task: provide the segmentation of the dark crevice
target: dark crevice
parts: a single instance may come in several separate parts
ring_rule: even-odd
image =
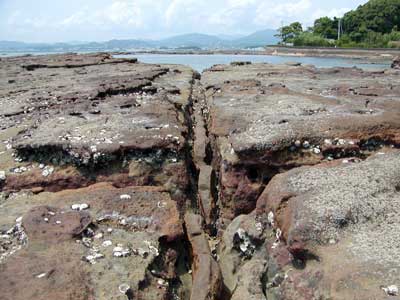
[[[133,87],[113,88],[109,88],[104,91],[98,93],[96,97],[96,99],[103,99],[107,97],[118,95],[122,95],[143,92],[143,89],[152,85],[151,80],[140,85]]]
[[[135,58],[131,58],[133,59],[126,59],[117,61],[113,61],[111,60],[107,62],[103,61],[97,63],[77,64],[66,64],[62,65],[62,64],[58,65],[40,64],[34,64],[24,65],[21,67],[25,69],[28,71],[34,71],[37,69],[46,68],[50,69],[67,68],[67,69],[78,68],[94,66],[101,64],[110,64],[129,63],[137,63],[137,59]]]
[[[184,110],[185,125],[187,129],[187,134],[185,138],[185,155],[187,171],[189,176],[189,186],[187,192],[188,199],[190,204],[190,208],[195,212],[199,213],[198,198],[198,171],[197,171],[193,156],[193,143],[194,139],[193,120],[193,84],[195,80],[195,75],[193,75],[191,89],[189,98],[189,102],[186,106]]]

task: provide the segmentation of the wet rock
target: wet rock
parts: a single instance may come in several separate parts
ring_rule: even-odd
[[[240,66],[249,65],[252,63],[249,61],[238,61],[234,62],[231,62],[231,65],[234,66]]]
[[[295,67],[303,65],[299,62],[286,62],[285,64],[288,66],[292,66]]]

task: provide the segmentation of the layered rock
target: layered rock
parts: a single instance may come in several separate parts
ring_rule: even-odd
[[[213,152],[213,168],[219,175],[219,198],[223,218],[230,220],[241,213],[249,213],[255,208],[256,200],[269,180],[276,174],[303,165],[310,165],[343,157],[356,157],[363,158],[383,145],[398,145],[400,141],[400,130],[399,105],[400,88],[397,74],[381,71],[365,71],[354,68],[317,69],[311,66],[281,66],[261,64],[240,66],[215,66],[203,74],[202,82],[205,89],[210,113],[209,129]]]
[[[294,63],[283,65],[254,64],[243,62],[215,66],[200,75],[183,66],[141,64],[135,59],[115,58],[108,54],[68,55],[35,56],[1,59],[0,90],[0,292],[2,299],[216,299],[221,300],[236,299],[397,299],[400,271],[397,236],[400,220],[396,213],[399,208],[400,164],[400,75],[396,70],[366,71],[354,68],[319,69]]]
[[[189,114],[194,73],[188,68],[180,66],[141,65],[136,59],[117,59],[108,54],[76,55],[39,56],[1,59],[0,125],[1,129],[0,170],[4,170],[0,184],[1,192],[0,224],[1,278],[0,289],[3,299],[158,299],[187,298],[190,293],[190,286],[183,283],[191,281],[189,250],[184,246],[187,240],[183,230],[182,214],[191,195],[191,177],[189,147],[191,126]]]
[[[0,61],[5,72],[1,85],[1,126],[8,145],[14,148],[17,159],[30,162],[26,164],[4,163],[12,160],[8,157],[2,158],[4,165],[0,168],[16,171],[8,174],[4,189],[9,191],[40,187],[50,191],[81,187],[98,182],[109,181],[120,187],[131,185],[164,185],[175,191],[178,199],[188,188],[189,181],[186,169],[186,137],[188,133],[188,127],[186,123],[186,109],[190,104],[191,84],[193,73],[190,69],[178,66],[143,65],[127,59],[113,59],[108,55],[78,55],[40,57],[26,57]]]

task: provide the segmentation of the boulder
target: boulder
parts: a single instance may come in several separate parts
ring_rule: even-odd
[[[394,211],[400,209],[399,187],[400,183],[400,152],[396,150],[385,153],[379,153],[361,162],[350,162],[346,161],[326,163],[312,167],[302,167],[274,177],[258,200],[257,204],[259,216],[272,216],[275,230],[280,232],[278,243],[284,253],[287,249],[292,257],[292,262],[280,267],[282,272],[286,272],[287,277],[283,283],[272,289],[273,293],[281,295],[278,299],[306,299],[320,297],[331,297],[335,299],[386,299],[385,294],[380,287],[394,285],[399,279],[400,267],[397,250],[400,245],[398,239],[393,239],[400,223],[400,219]],[[289,265],[298,265],[297,270]]]

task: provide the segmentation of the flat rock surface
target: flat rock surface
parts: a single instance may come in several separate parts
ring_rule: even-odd
[[[2,299],[146,299],[168,299],[181,296],[180,275],[188,273],[188,267],[182,264],[186,252],[177,250],[184,236],[180,211],[184,205],[188,179],[186,164],[187,108],[190,104],[193,70],[182,66],[166,65],[144,65],[133,59],[114,58],[109,54],[69,55],[61,55],[9,58],[0,60],[0,190],[0,270]]]
[[[0,82],[2,100],[0,109],[3,117],[1,126],[5,128],[28,119],[36,125],[16,138],[17,147],[24,149],[56,146],[63,150],[73,151],[77,155],[85,150],[92,153],[95,146],[99,151],[112,152],[122,149],[148,149],[154,146],[178,150],[182,147],[179,142],[183,142],[181,133],[184,129],[175,107],[187,104],[192,74],[191,70],[176,66],[172,67],[138,64],[133,60],[113,59],[109,57],[102,59],[103,55],[73,56],[53,56],[49,63],[30,71],[23,67],[29,64],[40,64],[43,58],[32,57],[15,59],[5,59],[1,61],[3,78]],[[169,76],[168,85],[160,77]],[[55,70],[51,67],[54,63],[59,67]],[[72,68],[67,66],[80,63]]]
[[[120,284],[127,284],[134,290],[136,295],[140,295],[139,283],[146,281],[151,265],[156,257],[160,255],[159,240],[175,241],[182,238],[183,232],[176,203],[171,200],[167,192],[155,187],[137,187],[122,189],[117,189],[107,184],[99,184],[87,188],[56,193],[26,194],[15,195],[0,205],[0,228],[5,231],[13,227],[18,216],[23,215],[22,226],[26,240],[21,242],[18,234],[10,234],[10,237],[0,239],[5,250],[2,254],[2,265],[0,271],[2,279],[0,289],[5,291],[7,286],[12,286],[3,296],[7,299],[26,299],[26,297],[40,297],[36,299],[48,299],[54,296],[60,299],[126,299],[125,295],[119,291]],[[168,293],[163,285],[154,289],[157,293],[145,299],[161,299]],[[87,204],[82,212],[71,209],[77,205]],[[86,230],[90,224],[90,235]],[[21,284],[27,287],[21,289]]]
[[[33,187],[42,187],[52,191],[85,186],[97,182],[109,181],[121,186],[129,185],[131,181],[136,181],[136,185],[158,185],[167,184],[183,190],[187,188],[187,177],[184,157],[187,131],[185,111],[190,102],[191,86],[193,71],[187,67],[172,65],[148,65],[137,63],[136,59],[117,59],[107,54],[30,56],[0,60],[0,98],[0,138],[2,142],[0,149],[0,169],[6,172],[5,190],[14,190]],[[179,174],[179,178],[171,179],[172,173]]]
[[[106,53],[80,55],[74,54],[1,58],[0,64],[0,298],[7,300],[32,299],[133,300],[205,300],[252,299],[257,300],[400,299],[396,290],[400,285],[399,216],[400,202],[400,72],[395,69],[368,71],[355,68],[320,69],[294,62],[283,65],[255,64],[243,62],[214,66],[200,75],[186,66],[143,64],[134,59],[117,58]]]
[[[202,83],[208,89],[211,118],[210,132],[220,137],[226,137],[237,155],[251,151],[266,152],[280,150],[290,146],[297,140],[321,143],[325,139],[343,138],[356,139],[366,139],[370,136],[378,136],[398,142],[400,122],[399,113],[400,103],[398,99],[400,95],[399,75],[382,72],[370,72],[355,68],[317,69],[311,66],[294,66],[255,64],[243,66],[215,66],[203,74]]]
[[[235,64],[228,65],[217,65],[204,72],[201,81],[205,90],[209,112],[209,121],[208,128],[214,154],[214,168],[220,168],[220,198],[225,216],[228,220],[240,214],[251,212],[255,207],[255,200],[271,178],[276,174],[298,166],[315,164],[328,160],[344,157],[364,157],[381,146],[395,146],[400,144],[400,78],[398,73],[390,71],[366,71],[355,68],[342,68],[318,69],[312,66],[304,66],[297,64],[278,65],[260,64]]]

